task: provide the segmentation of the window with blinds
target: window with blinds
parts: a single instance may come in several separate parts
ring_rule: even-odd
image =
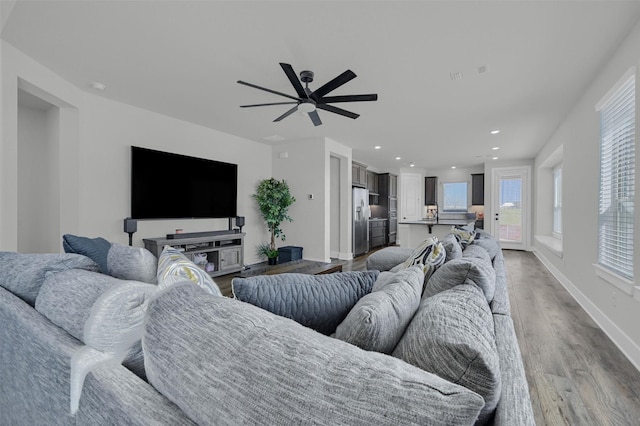
[[[562,232],[562,165],[559,165],[554,169],[553,174],[553,193],[554,197],[553,204],[553,235],[558,238],[561,238]]]
[[[601,126],[600,151],[599,229],[598,262],[601,266],[633,281],[634,192],[635,168],[635,69],[633,69],[615,86],[596,107],[600,114]]]

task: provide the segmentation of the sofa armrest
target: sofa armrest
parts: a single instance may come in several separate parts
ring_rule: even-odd
[[[413,253],[413,249],[398,247],[387,247],[374,253],[367,258],[367,269],[372,270],[387,271],[405,261]]]

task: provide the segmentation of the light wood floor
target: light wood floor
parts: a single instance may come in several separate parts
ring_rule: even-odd
[[[628,360],[563,287],[532,253],[504,250],[512,314],[529,386],[536,423],[540,426],[547,425],[640,425],[640,373]],[[335,261],[343,264],[343,271],[366,269],[366,254],[351,261]],[[216,282],[229,293],[231,276],[215,278]]]
[[[529,385],[537,425],[640,425],[640,373],[628,360],[563,287],[532,253],[504,250],[512,314]]]

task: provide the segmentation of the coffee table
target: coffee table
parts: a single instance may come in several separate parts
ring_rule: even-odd
[[[342,264],[338,263],[329,263],[306,260],[296,260],[275,265],[269,265],[265,262],[260,264],[252,265],[250,269],[242,271],[238,276],[245,278],[258,275],[269,275],[287,273],[300,273],[313,275],[330,274],[328,273],[342,272]]]

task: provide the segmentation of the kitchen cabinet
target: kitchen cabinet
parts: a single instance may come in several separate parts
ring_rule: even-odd
[[[395,244],[397,239],[397,175],[386,173],[378,175],[379,204],[381,208],[381,217],[387,219],[385,233],[385,244],[390,245]]]
[[[371,171],[367,171],[367,188],[369,191],[370,195],[379,195],[378,186],[378,174],[375,173]]]
[[[352,185],[365,188],[367,187],[367,166],[360,163],[352,162]]]
[[[438,180],[437,176],[432,176],[430,177],[425,177],[425,205],[437,205],[437,180]]]
[[[369,231],[370,239],[370,249],[384,246],[386,242],[387,228],[387,219],[371,219],[369,222],[370,233]]]
[[[471,174],[472,180],[472,200],[471,205],[484,205],[484,173],[478,174]]]

